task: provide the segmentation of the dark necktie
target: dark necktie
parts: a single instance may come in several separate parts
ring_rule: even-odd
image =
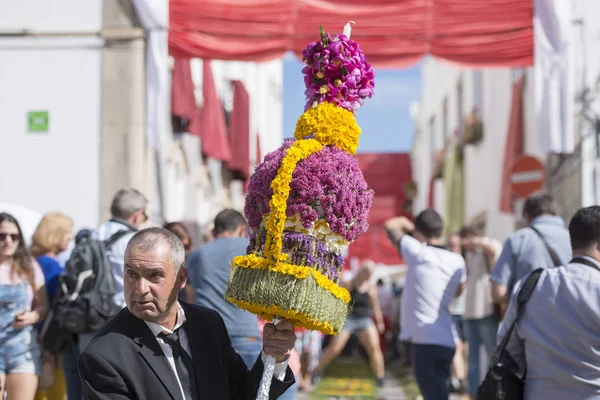
[[[177,330],[170,334],[162,333],[158,335],[171,347],[175,366],[184,394],[185,400],[195,400],[197,399],[193,365],[190,355],[182,348]]]

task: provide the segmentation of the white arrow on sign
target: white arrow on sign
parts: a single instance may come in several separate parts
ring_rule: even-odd
[[[539,181],[543,180],[544,174],[544,170],[540,170],[536,171],[527,171],[515,173],[511,175],[511,182],[514,184],[524,183],[528,182]]]

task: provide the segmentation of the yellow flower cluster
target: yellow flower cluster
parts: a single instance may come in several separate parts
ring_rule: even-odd
[[[357,123],[353,113],[343,108],[328,102],[323,102],[318,105],[309,109],[298,119],[294,136],[297,140],[312,137],[323,145],[334,145],[350,154],[355,154],[358,146],[361,130]]]
[[[287,202],[289,195],[292,176],[298,162],[319,151],[322,149],[322,144],[316,140],[312,139],[306,140],[298,140],[287,150],[277,174],[271,184],[273,192],[269,205],[271,211],[266,222],[267,234],[264,250],[265,258],[272,260],[277,264],[286,259],[287,255],[281,253],[282,247],[282,239],[286,218]]]
[[[231,303],[236,305],[241,308],[251,312],[260,316],[267,321],[271,321],[275,316],[297,322],[303,327],[312,330],[318,330],[328,335],[332,335],[336,333],[332,325],[326,322],[316,320],[303,313],[293,310],[286,310],[278,306],[274,305],[265,306],[258,303],[252,303],[230,297],[227,300]]]
[[[270,269],[271,271],[296,277],[298,279],[305,279],[311,274],[318,285],[322,288],[330,293],[335,297],[349,304],[351,298],[349,293],[346,289],[339,286],[330,280],[320,272],[310,267],[284,263],[279,263],[275,265],[269,260],[253,254],[243,256],[238,256],[233,259],[232,266],[235,267],[257,269]]]

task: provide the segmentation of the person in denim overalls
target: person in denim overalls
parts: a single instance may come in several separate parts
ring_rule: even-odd
[[[44,318],[48,309],[48,301],[44,284],[44,276],[38,264],[31,256],[26,248],[21,230],[15,218],[5,213],[0,213],[0,386],[0,400],[7,394],[7,400],[33,400],[37,389],[40,370],[40,349],[34,325]]]

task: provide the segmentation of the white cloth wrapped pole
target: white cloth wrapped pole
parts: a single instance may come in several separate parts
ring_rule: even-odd
[[[276,361],[276,358],[273,356],[267,355],[264,364],[263,374],[257,395],[257,400],[269,400],[269,395],[271,384],[273,378]],[[276,317],[272,323],[276,325],[279,321]]]
[[[133,0],[133,5],[137,16],[147,36],[146,53],[146,134],[148,146],[153,149],[159,149],[171,136],[170,109],[170,99],[171,95],[168,44],[169,0]]]

